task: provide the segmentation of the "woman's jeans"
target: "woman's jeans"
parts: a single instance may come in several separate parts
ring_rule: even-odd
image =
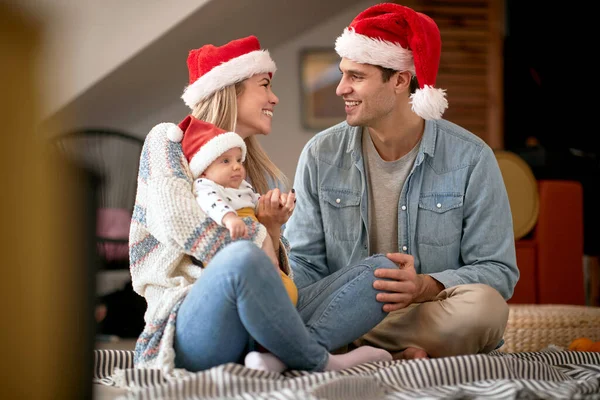
[[[191,371],[200,371],[225,363],[242,361],[253,339],[280,359],[288,368],[300,370],[317,371],[323,370],[328,360],[330,350],[335,350],[362,336],[382,321],[387,314],[382,309],[383,304],[376,301],[376,291],[372,286],[375,279],[373,272],[377,268],[398,268],[395,264],[383,256],[370,257],[359,264],[341,270],[299,291],[298,310],[291,302],[281,280],[280,275],[264,252],[249,241],[239,241],[227,246],[216,255],[193,286],[183,302],[177,315],[175,340],[176,366]]]

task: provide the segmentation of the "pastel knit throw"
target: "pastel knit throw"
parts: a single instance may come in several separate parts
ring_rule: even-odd
[[[145,328],[137,341],[134,359],[136,368],[149,368],[160,369],[167,375],[175,373],[173,341],[178,308],[195,281],[200,278],[203,268],[191,262],[193,256],[206,266],[217,252],[231,242],[228,230],[218,225],[202,212],[192,192],[193,178],[180,145],[167,139],[167,131],[176,125],[169,123],[162,123],[155,126],[146,137],[140,160],[136,199],[132,216],[129,240],[130,271],[134,290],[146,299]],[[266,236],[266,227],[248,218],[244,218],[251,241],[260,247]],[[284,239],[280,254],[285,270],[290,271],[286,251],[290,247]]]

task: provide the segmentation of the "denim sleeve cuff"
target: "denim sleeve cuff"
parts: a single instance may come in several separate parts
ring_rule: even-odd
[[[447,270],[440,272],[427,274],[441,283],[446,289],[452,287],[466,283],[462,279],[456,272],[455,270]]]

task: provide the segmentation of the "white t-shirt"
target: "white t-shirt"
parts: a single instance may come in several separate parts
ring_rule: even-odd
[[[236,211],[241,208],[249,207],[256,210],[260,196],[246,180],[242,181],[239,188],[227,188],[220,185],[209,179],[203,178],[197,178],[193,184],[193,191],[198,203],[202,209],[209,217],[222,226],[222,220],[225,214]]]

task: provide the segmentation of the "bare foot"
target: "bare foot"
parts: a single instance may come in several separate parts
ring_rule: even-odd
[[[423,349],[411,347],[407,347],[404,351],[393,353],[393,360],[399,360],[404,359],[402,360],[423,359],[429,359],[428,354]]]
[[[344,354],[330,354],[327,364],[324,369],[325,371],[340,370],[347,368],[353,367],[360,364],[368,362],[387,361],[392,361],[392,355],[384,349],[375,348],[371,346],[363,346]]]

